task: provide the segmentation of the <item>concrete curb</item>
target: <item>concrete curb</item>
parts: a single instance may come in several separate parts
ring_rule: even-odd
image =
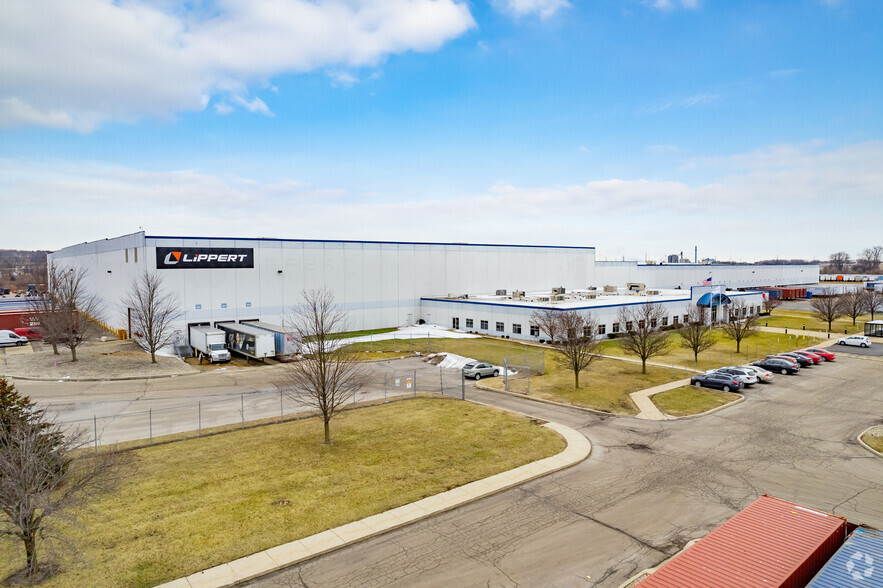
[[[552,422],[542,425],[564,436],[567,446],[559,454],[524,465],[394,509],[295,541],[278,546],[162,584],[156,588],[216,588],[240,584],[324,554],[453,509],[541,477],[570,467],[589,457],[592,447],[588,439],[575,429]]]
[[[43,378],[20,376],[9,374],[0,376],[6,378],[15,380],[32,381],[59,382],[59,381],[68,382],[86,382],[119,381],[146,380],[179,377],[187,377],[199,375],[211,372],[198,372],[193,373],[140,376],[119,377],[113,378],[108,377],[100,378],[71,378],[65,377]]]
[[[876,425],[863,430],[857,437],[857,440],[860,445],[867,450],[878,457],[883,459],[883,453],[880,452],[872,448],[866,443],[862,439],[863,436],[876,426]]]
[[[747,399],[742,395],[738,398],[730,402],[699,414],[676,417],[671,416],[671,420],[685,420],[699,418],[715,413],[743,402]]]

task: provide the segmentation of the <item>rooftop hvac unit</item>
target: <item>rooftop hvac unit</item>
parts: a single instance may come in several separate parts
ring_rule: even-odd
[[[617,291],[617,287],[615,286],[608,285],[604,286],[604,292],[607,293],[616,293]]]
[[[647,290],[646,293],[649,296],[656,296],[661,295],[661,291],[659,290]]]
[[[627,283],[627,289],[630,291],[635,291],[640,292],[646,290],[646,285],[643,283]]]
[[[522,291],[516,290],[512,292],[512,298],[515,299],[523,298],[526,292]]]
[[[536,300],[540,302],[548,302],[550,301],[550,297],[544,296],[540,296],[542,297],[537,297]]]
[[[561,295],[566,293],[566,291],[564,287],[556,287],[552,289],[552,294],[555,295]]]
[[[567,298],[565,296],[558,294],[557,295],[553,295],[551,298],[552,301],[563,301]]]
[[[584,294],[584,297],[588,299],[595,299],[599,296],[597,291],[591,291]]]
[[[589,291],[596,291],[597,289],[597,287],[595,286],[588,286],[587,289]]]
[[[505,289],[498,289],[497,291],[496,289],[495,295],[500,296],[506,296],[507,294],[507,290]]]

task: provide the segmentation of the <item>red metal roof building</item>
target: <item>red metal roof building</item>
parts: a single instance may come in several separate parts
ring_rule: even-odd
[[[639,584],[639,588],[803,588],[824,565],[843,543],[847,535],[847,521],[843,518],[764,495],[687,549],[666,563]]]

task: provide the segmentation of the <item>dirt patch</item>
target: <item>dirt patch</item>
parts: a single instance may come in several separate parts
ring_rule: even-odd
[[[103,379],[152,377],[190,374],[198,372],[180,359],[172,357],[157,357],[157,364],[151,363],[150,355],[142,350],[132,341],[111,340],[106,342],[96,341],[82,344],[77,350],[78,362],[71,362],[71,352],[66,348],[59,348],[59,355],[54,355],[50,345],[37,345],[29,346],[30,352],[12,354],[2,353],[0,360],[0,373],[7,376],[16,377],[50,379]]]

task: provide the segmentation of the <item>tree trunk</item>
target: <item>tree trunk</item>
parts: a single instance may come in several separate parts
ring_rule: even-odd
[[[736,353],[738,354],[740,351],[740,346],[741,340],[737,339],[736,341],[737,345]]]
[[[579,389],[579,373],[578,371],[574,371],[575,383],[575,389]]]
[[[694,366],[697,365],[698,365],[698,352],[696,351],[694,351]]]
[[[324,421],[324,442],[327,446],[327,444],[331,444],[330,429],[330,422],[327,418]]]
[[[157,363],[154,350],[151,350],[151,361],[154,365],[155,364]]]
[[[644,358],[642,358],[642,374],[646,374],[646,359]]]
[[[58,346],[56,342],[53,342],[52,344],[53,354],[56,355],[60,355],[58,348]]]
[[[36,539],[34,535],[29,535],[22,539],[24,543],[26,551],[27,569],[27,576],[33,576],[37,571],[36,543]]]
[[[76,352],[76,347],[71,347],[72,360],[70,361],[75,362],[77,361]]]

